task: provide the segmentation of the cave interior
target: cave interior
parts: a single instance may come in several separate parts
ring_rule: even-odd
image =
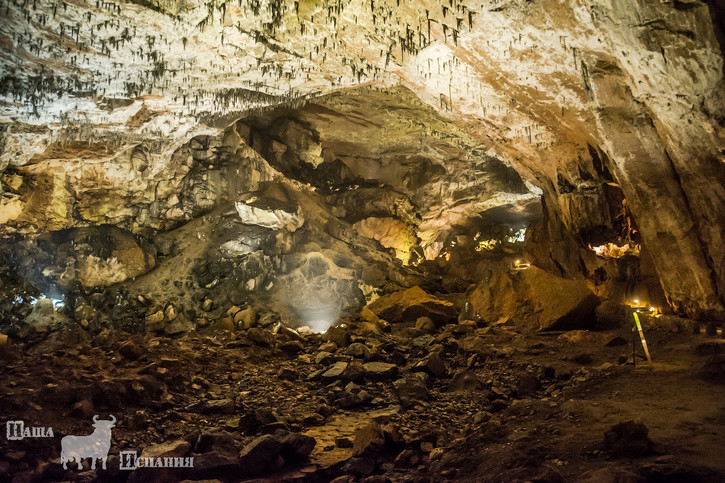
[[[725,9],[723,0],[208,0],[3,0],[0,5],[0,406],[6,434],[0,441],[0,481],[224,482],[259,481],[360,483],[461,481],[558,483],[721,482],[725,480]]]

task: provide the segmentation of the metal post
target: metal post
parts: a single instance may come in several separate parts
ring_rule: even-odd
[[[633,363],[633,367],[636,368],[636,327],[632,326],[632,335],[633,333],[632,340],[632,347]]]
[[[638,315],[638,310],[633,313],[635,321],[637,330],[638,330],[640,338],[645,354],[647,361],[651,363],[652,361],[644,334]]]

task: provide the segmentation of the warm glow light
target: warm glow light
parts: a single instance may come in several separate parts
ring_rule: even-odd
[[[655,317],[661,315],[661,310],[653,306],[650,306],[647,300],[636,299],[632,299],[624,303],[628,306],[640,310],[645,310]]]
[[[620,258],[628,255],[639,256],[641,249],[640,245],[636,244],[631,245],[628,243],[620,246],[613,243],[608,243],[598,246],[593,246],[589,245],[589,249],[595,252],[597,256],[605,258]]]
[[[488,239],[490,240],[483,240],[479,242],[475,249],[478,253],[479,252],[486,250],[487,251],[491,251],[495,249],[498,244],[498,240],[492,239]]]

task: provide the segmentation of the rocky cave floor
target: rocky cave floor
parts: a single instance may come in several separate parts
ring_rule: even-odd
[[[227,331],[212,326],[175,337],[134,334],[110,328],[94,333],[77,325],[51,325],[41,330],[20,330],[2,352],[1,412],[6,419],[24,420],[26,425],[52,427],[56,437],[0,441],[0,481],[165,481],[211,479],[222,481],[448,481],[725,481],[725,386],[702,376],[703,362],[725,348],[725,341],[681,328],[649,328],[646,335],[655,362],[631,364],[631,329],[522,334],[514,326],[454,323],[437,327],[426,320],[384,324],[376,331],[365,321],[352,320],[323,334],[299,334],[282,327]],[[107,469],[62,470],[58,456],[60,436],[90,434],[93,415],[117,417]],[[194,456],[194,468],[118,470],[118,452],[135,449],[143,456]]]

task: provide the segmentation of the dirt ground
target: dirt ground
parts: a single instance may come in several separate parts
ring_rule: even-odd
[[[694,347],[712,340],[702,335],[695,336],[650,330],[648,337],[653,359],[652,364],[638,359],[636,369],[630,362],[607,371],[564,391],[559,397],[517,400],[504,414],[506,424],[514,431],[509,441],[484,449],[476,475],[470,480],[483,479],[501,470],[500,459],[515,458],[517,453],[510,447],[519,445],[519,452],[542,451],[547,464],[553,467],[568,481],[581,481],[585,476],[602,468],[633,469],[635,473],[649,473],[653,481],[725,481],[725,386],[711,383],[695,376],[696,370],[702,364],[704,357],[696,355]],[[654,444],[654,451],[651,456],[639,458],[614,458],[602,449],[602,435],[614,425],[626,421],[638,421],[644,423]],[[540,356],[526,358],[533,363],[554,362],[555,358]],[[595,358],[607,358],[607,351],[596,354]],[[640,356],[643,348],[637,346]],[[627,330],[620,333],[628,337]]]
[[[77,327],[59,329],[13,341],[2,356],[0,410],[6,420],[24,420],[27,426],[53,427],[55,438],[0,439],[0,481],[149,481],[150,475],[113,470],[114,454],[184,439],[202,468],[153,476],[153,480],[288,481],[524,481],[725,481],[725,387],[696,376],[709,353],[725,350],[725,339],[654,329],[645,331],[654,362],[639,360],[636,368],[631,365],[631,329],[523,335],[506,326],[460,330],[455,323],[426,336],[401,323],[388,333],[365,334],[349,326],[350,341],[370,347],[369,360],[393,362],[401,375],[414,370],[413,366],[433,352],[440,353],[446,372],[428,379],[429,397],[403,404],[395,377],[373,377],[367,373],[351,382],[320,377],[334,360],[355,361],[343,342],[326,361],[318,355],[331,344],[321,335],[296,338],[270,332],[267,345],[244,333],[190,333],[177,338],[143,336],[108,330],[94,335]],[[317,443],[306,461],[247,477],[236,471],[238,452],[260,435],[279,430],[310,435]],[[116,416],[108,470],[62,470],[59,466],[60,437],[69,434],[80,435],[92,432],[91,417]],[[604,434],[617,423],[642,422],[654,446],[642,455],[625,455],[604,444]],[[361,470],[349,462],[360,462],[360,432],[374,421],[396,430],[398,439],[375,452],[375,470]],[[220,433],[230,435],[225,447],[201,444]],[[533,389],[522,386],[522,374],[534,375]],[[474,375],[475,381],[459,385],[461,374]],[[256,413],[257,427],[247,427]],[[272,414],[266,421],[258,411]],[[226,457],[235,464],[220,464]]]

